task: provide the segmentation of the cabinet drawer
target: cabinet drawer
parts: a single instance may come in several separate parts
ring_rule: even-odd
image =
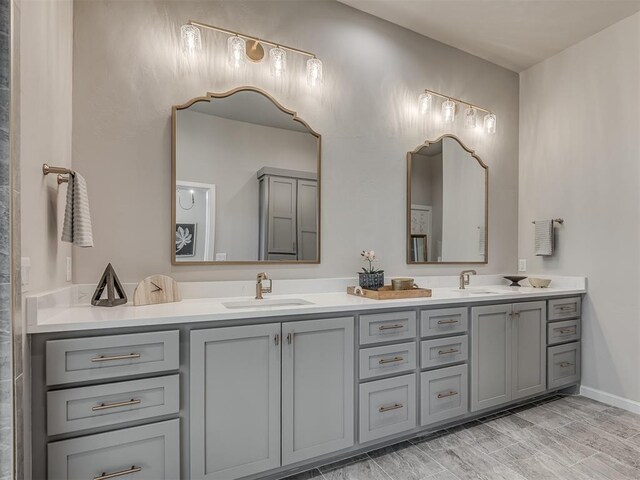
[[[572,341],[579,340],[581,335],[580,330],[580,320],[578,319],[549,323],[547,325],[547,341],[548,345],[552,345]]]
[[[468,366],[464,364],[421,373],[421,426],[427,425],[459,416],[468,412]]]
[[[580,297],[571,297],[573,298],[555,299],[548,300],[548,321],[576,318],[580,316],[581,312],[581,301]]]
[[[416,311],[404,311],[400,312],[360,315],[360,344],[369,344],[414,338],[416,335]]]
[[[365,443],[380,438],[413,429],[416,425],[416,374],[411,374],[404,376],[376,381],[360,385],[360,415],[359,419],[360,443]]]
[[[67,383],[88,381],[174,370],[179,368],[179,331],[174,331],[158,332],[56,340],[46,342],[46,371],[47,385],[55,385]]]
[[[402,372],[410,371],[416,368],[416,342],[397,344],[363,349],[359,351],[360,379],[365,379]]]
[[[580,380],[581,363],[580,356],[580,344],[577,342],[569,344],[554,346],[547,349],[548,388],[550,389],[576,383]]]
[[[68,389],[47,392],[47,435],[55,435],[97,427],[107,426],[129,421],[145,419],[179,412],[179,374],[163,377]]]
[[[466,332],[468,328],[468,311],[466,307],[454,308],[430,310],[425,310],[421,311],[421,337],[427,337]]]
[[[468,360],[468,335],[461,336],[448,337],[429,340],[425,340],[421,342],[421,368],[429,368],[447,365]]]
[[[174,480],[180,478],[179,439],[179,419],[106,433],[57,442],[48,443],[48,480],[103,480],[122,477],[138,480]]]

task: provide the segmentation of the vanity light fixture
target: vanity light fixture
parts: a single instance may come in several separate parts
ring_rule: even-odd
[[[443,100],[441,107],[441,117],[444,123],[454,124],[456,116],[456,104],[466,105],[464,112],[464,127],[472,129],[478,127],[478,120],[479,112],[486,112],[483,121],[483,128],[487,134],[492,135],[496,133],[497,118],[495,114],[489,110],[474,104],[430,90],[426,89],[418,96],[418,107],[420,114],[426,115],[434,110],[433,106],[434,96]]]
[[[270,69],[273,76],[277,78],[283,77],[286,73],[287,53],[290,52],[309,57],[306,63],[306,75],[308,85],[312,87],[320,86],[323,80],[323,69],[322,62],[313,53],[219,27],[195,21],[189,20],[181,29],[182,49],[185,54],[192,55],[201,49],[200,29],[206,29],[226,34],[230,36],[227,42],[227,53],[229,61],[232,67],[237,68],[241,67],[246,63],[246,59],[256,63],[261,62],[265,56],[265,46],[270,47],[269,55]]]

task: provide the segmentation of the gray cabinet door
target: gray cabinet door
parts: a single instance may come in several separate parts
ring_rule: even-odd
[[[297,179],[278,177],[269,177],[269,193],[268,208],[269,214],[268,223],[268,253],[289,254],[297,254],[296,238],[297,234],[296,222],[297,210],[296,204],[297,190]]]
[[[546,389],[546,301],[518,303],[512,305],[512,401],[542,392]]]
[[[191,331],[190,384],[190,434],[191,478],[196,479],[208,478],[217,480],[234,479],[265,471],[280,466],[280,385],[281,367],[280,323],[261,325]]]
[[[345,317],[295,322],[283,324],[282,381],[282,458],[285,465],[350,447],[354,442],[354,317]]]
[[[472,308],[472,346],[471,379],[471,411],[476,411],[495,406],[507,402],[511,399],[512,385],[511,361],[512,357],[512,338],[511,305],[492,305]]]
[[[313,261],[317,260],[318,254],[318,242],[317,233],[318,229],[317,212],[317,182],[312,180],[303,180],[299,179],[297,182],[297,220],[298,260],[303,261]]]

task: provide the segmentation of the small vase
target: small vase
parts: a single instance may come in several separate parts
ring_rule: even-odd
[[[378,272],[374,273],[359,273],[359,283],[360,287],[370,290],[377,290],[384,285],[384,272]]]

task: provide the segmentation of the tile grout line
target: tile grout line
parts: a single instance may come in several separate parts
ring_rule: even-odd
[[[376,460],[367,452],[366,454],[369,459],[370,460],[377,466],[378,466],[385,476],[386,475],[390,480],[394,480],[392,476],[387,473],[381,465],[376,462]],[[395,452],[390,452],[393,453]]]

